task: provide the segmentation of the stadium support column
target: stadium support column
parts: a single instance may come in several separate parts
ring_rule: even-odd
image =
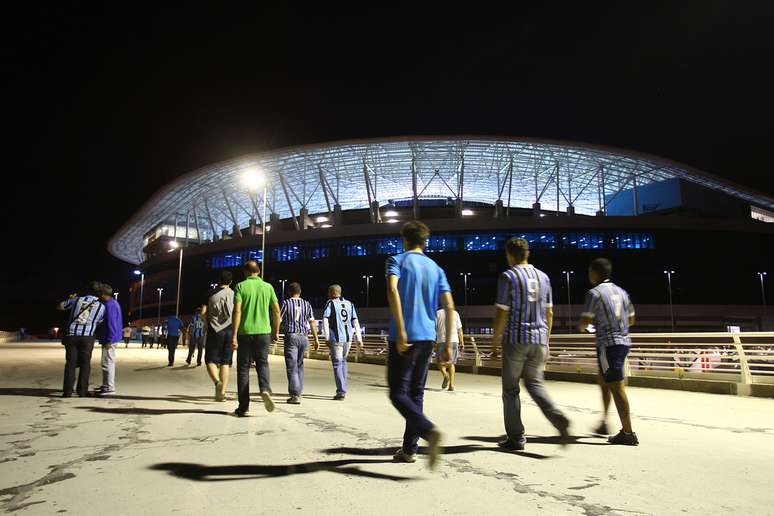
[[[637,188],[637,175],[633,173],[632,177],[633,193],[633,215],[636,216],[639,214],[638,191]]]
[[[513,172],[513,155],[511,155],[509,160],[508,175],[509,179],[508,194],[507,205],[505,215],[508,216],[510,215],[511,196],[512,192]]]
[[[460,164],[458,174],[458,190],[457,197],[456,216],[461,219],[464,205],[464,173],[465,169],[464,156],[464,151],[460,156]]]
[[[417,190],[418,185],[417,184],[416,156],[413,147],[411,151],[412,155],[411,162],[412,184],[412,205],[413,219],[418,220],[419,218],[419,204]]]
[[[298,219],[296,217],[289,194],[285,179],[283,174],[279,173],[280,182],[292,219],[296,230],[300,230]]]
[[[555,169],[556,191],[556,216],[560,216],[560,167],[557,161]]]
[[[505,214],[505,210],[504,205],[502,199],[498,199],[495,203],[494,208],[494,218],[503,218]]]
[[[606,208],[607,200],[606,202],[605,179],[605,174],[604,165],[599,165],[599,182],[598,187],[599,209],[596,215],[599,216],[605,216],[606,212]]]
[[[534,174],[535,196],[535,201],[532,206],[533,212],[533,217],[540,217],[541,213],[541,205],[540,200],[542,195],[539,191],[538,176],[537,169]]]

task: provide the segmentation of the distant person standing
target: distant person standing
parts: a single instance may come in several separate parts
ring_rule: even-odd
[[[502,392],[504,419],[507,438],[497,445],[506,450],[523,450],[526,442],[524,426],[522,422],[519,381],[523,380],[527,391],[546,417],[559,432],[563,444],[567,444],[569,420],[556,406],[547,393],[544,383],[544,369],[548,354],[548,346],[553,320],[552,290],[549,278],[546,274],[528,263],[529,247],[527,240],[520,238],[512,238],[506,242],[506,257],[510,268],[501,274],[498,281],[493,340],[496,355],[502,348]]]
[[[291,297],[282,301],[281,311],[281,328],[284,335],[284,353],[288,382],[288,390],[290,397],[286,402],[290,404],[300,404],[300,397],[303,391],[304,369],[304,356],[309,344],[307,336],[311,328],[315,343],[315,350],[319,349],[319,341],[316,323],[311,305],[308,301],[301,298],[301,287],[299,283],[293,282],[287,287]]]
[[[176,316],[168,316],[166,323],[166,332],[167,336],[165,340],[168,351],[168,367],[172,367],[174,364],[176,350],[184,322]]]
[[[203,341],[204,335],[204,320],[202,316],[202,307],[197,307],[188,329],[188,335],[189,341],[188,346],[189,350],[186,362],[189,366],[191,363],[194,351],[197,350],[197,359],[196,366],[201,367],[204,343]]]
[[[207,371],[215,386],[215,401],[225,401],[229,375],[229,369],[232,363],[232,316],[234,308],[234,293],[230,286],[232,282],[232,273],[226,270],[221,272],[217,287],[209,293],[207,305],[204,315],[207,321],[207,333],[205,345],[205,360]]]
[[[405,252],[388,258],[386,263],[387,297],[391,315],[390,324],[388,366],[389,397],[393,405],[406,420],[402,447],[394,454],[394,461],[414,463],[420,437],[428,441],[429,467],[434,469],[441,451],[440,445],[441,434],[435,426],[423,413],[424,392],[430,360],[436,340],[436,308],[441,305],[445,311],[446,335],[445,345],[441,350],[441,361],[448,361],[452,352],[452,337],[456,329],[454,325],[454,304],[446,274],[435,262],[424,254],[424,248],[431,231],[422,221],[410,221],[403,225],[401,232]]]
[[[269,347],[273,341],[278,340],[280,317],[279,305],[274,288],[260,277],[260,268],[256,261],[248,260],[244,267],[246,278],[235,287],[233,325],[235,331],[232,337],[232,349],[237,350],[238,390],[239,405],[235,412],[236,417],[244,417],[249,409],[249,374],[251,361],[255,362],[258,375],[260,394],[266,410],[270,412],[274,410],[274,404],[271,398],[272,394],[268,361]]]
[[[328,342],[336,387],[336,393],[333,399],[341,401],[345,399],[348,387],[347,380],[348,371],[347,358],[353,340],[362,347],[362,335],[356,311],[352,302],[343,298],[341,285],[333,284],[328,289],[328,300],[323,311],[323,322],[324,334]]]
[[[603,418],[595,433],[605,435],[609,434],[606,422],[611,396],[615,403],[623,428],[615,435],[608,438],[610,444],[636,446],[640,443],[632,428],[629,403],[624,384],[624,366],[631,344],[629,329],[635,322],[635,310],[627,292],[611,281],[612,263],[603,257],[592,261],[589,267],[588,276],[593,288],[587,292],[584,309],[579,324],[581,331],[587,332],[590,324],[594,325],[599,370],[598,381],[602,391],[603,403]]]
[[[141,329],[142,348],[145,348],[147,344],[152,349],[152,330],[150,326],[144,325]]]
[[[443,376],[441,390],[448,388],[449,391],[454,391],[455,387],[455,378],[456,366],[460,352],[464,350],[464,337],[463,328],[459,314],[455,309],[454,314],[454,319],[453,326],[455,330],[452,335],[452,352],[450,357],[448,357],[448,361],[444,361],[442,357],[446,342],[446,318],[444,309],[439,309],[436,313],[436,342],[437,350],[436,354],[439,369]]]
[[[101,360],[102,378],[102,386],[95,391],[96,396],[109,396],[115,394],[115,357],[116,349],[121,340],[122,332],[122,312],[119,303],[114,299],[112,286],[105,284],[101,284],[99,292],[99,298],[105,308],[104,318],[98,329],[98,335],[102,350]]]
[[[104,317],[105,309],[96,296],[100,286],[99,282],[90,282],[86,287],[84,295],[72,294],[69,298],[58,305],[58,309],[63,311],[70,310],[62,341],[66,351],[66,362],[64,372],[63,397],[71,397],[74,388],[76,367],[80,367],[76,392],[79,396],[84,397],[88,396],[89,379],[92,353],[94,348],[95,332],[97,327]]]
[[[122,336],[125,343],[125,348],[128,348],[128,346],[132,337],[134,327],[130,324],[123,328],[122,332]]]

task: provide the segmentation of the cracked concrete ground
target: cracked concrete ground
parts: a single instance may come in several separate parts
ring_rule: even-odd
[[[426,412],[444,433],[446,453],[437,472],[430,472],[422,459],[415,464],[392,464],[390,455],[400,444],[402,420],[387,400],[382,366],[351,364],[350,394],[345,402],[332,401],[333,381],[329,363],[307,360],[305,396],[300,406],[285,405],[285,367],[280,357],[270,358],[277,410],[269,415],[258,402],[252,405],[250,418],[239,419],[227,415],[236,404],[210,402],[213,389],[203,368],[164,368],[166,350],[118,349],[117,396],[110,399],[60,398],[63,350],[58,344],[0,345],[0,512],[22,514],[198,514],[243,511],[255,514],[560,514],[718,514],[723,513],[774,514],[771,479],[774,475],[774,400],[637,388],[630,389],[635,425],[642,444],[637,448],[613,447],[588,433],[600,417],[596,386],[549,381],[548,390],[573,421],[573,444],[564,451],[557,445],[553,430],[529,398],[524,400],[524,419],[530,439],[525,453],[501,453],[494,444],[502,431],[498,377],[460,375],[455,393],[439,392],[440,374],[431,372],[426,397]],[[92,384],[99,381],[98,351],[94,353]],[[235,388],[235,374],[231,374],[231,397]]]

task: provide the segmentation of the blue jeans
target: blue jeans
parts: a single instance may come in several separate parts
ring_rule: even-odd
[[[423,414],[423,402],[425,385],[434,342],[430,341],[420,341],[413,344],[406,353],[402,355],[398,353],[394,342],[389,342],[388,371],[389,397],[393,405],[407,421],[402,446],[404,451],[408,453],[417,453],[419,437],[426,438],[434,426]]]
[[[300,396],[303,390],[304,362],[304,355],[309,344],[307,336],[303,334],[285,334],[284,353],[288,382],[288,391],[291,396]]]
[[[257,334],[255,335],[238,335],[237,362],[237,385],[239,405],[239,410],[247,411],[250,403],[249,378],[251,360],[255,362],[258,378],[260,392],[271,392],[268,358],[269,348],[271,344],[271,334]]]
[[[524,435],[525,430],[521,418],[521,410],[519,381],[523,379],[526,389],[543,413],[555,427],[559,428],[567,424],[567,419],[560,410],[556,407],[546,391],[544,384],[543,373],[547,356],[547,347],[540,345],[519,345],[503,345],[502,356],[502,393],[505,429],[509,439],[522,443],[526,442]]]
[[[345,394],[347,391],[347,376],[348,372],[347,361],[347,357],[352,343],[341,343],[329,342],[328,344],[331,358],[335,382],[336,384],[336,394]]]

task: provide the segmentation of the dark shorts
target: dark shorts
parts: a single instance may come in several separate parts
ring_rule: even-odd
[[[612,383],[624,380],[624,368],[625,360],[629,352],[629,346],[621,345],[614,345],[616,346],[597,347],[597,357],[600,374],[606,383]]]
[[[208,329],[205,344],[205,364],[228,365],[232,365],[232,351],[231,347],[232,337],[232,329],[229,327],[217,332],[210,327]]]

